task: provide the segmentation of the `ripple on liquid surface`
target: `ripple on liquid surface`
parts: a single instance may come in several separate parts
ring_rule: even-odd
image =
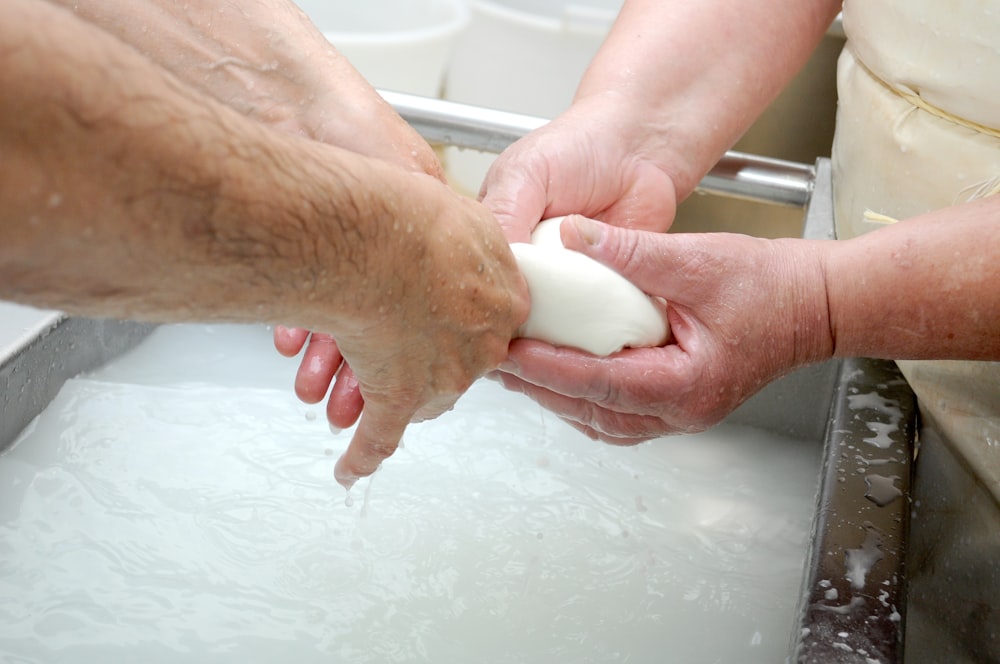
[[[296,402],[290,388],[296,362],[275,356],[266,331],[250,328],[170,326],[107,368],[68,382],[54,402],[0,461],[0,656],[12,662],[170,661],[221,662],[664,661],[774,662],[785,656],[805,554],[819,458],[819,447],[732,425],[626,449],[593,443],[522,397],[485,380],[476,384],[449,415],[409,428],[404,446],[374,477],[355,486],[351,508],[332,476],[333,462],[350,438],[351,430],[332,437],[319,410]],[[166,357],[184,357],[166,369],[148,367]]]

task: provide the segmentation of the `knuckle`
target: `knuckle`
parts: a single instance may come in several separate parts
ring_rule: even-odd
[[[365,449],[365,458],[371,460],[380,461],[393,455],[398,447],[398,441],[389,442],[385,440],[369,440]]]

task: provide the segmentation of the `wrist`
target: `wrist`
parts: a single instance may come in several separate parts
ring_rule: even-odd
[[[793,314],[788,322],[793,352],[793,366],[800,366],[830,359],[836,355],[836,339],[829,296],[828,265],[830,253],[836,243],[829,241],[810,241],[792,239],[777,241],[789,247],[789,253],[782,261],[784,265],[784,276],[792,286],[787,301]]]

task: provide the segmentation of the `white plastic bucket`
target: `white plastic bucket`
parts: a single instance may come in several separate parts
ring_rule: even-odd
[[[570,103],[580,78],[608,32],[624,0],[472,0],[469,24],[457,40],[446,78],[444,96],[453,101],[550,118],[562,112]],[[448,147],[444,154],[449,175],[456,186],[467,193],[476,193],[495,155]]]
[[[456,38],[469,22],[468,0],[295,0],[299,6],[334,45],[338,48],[369,82],[377,88],[439,98],[444,77]]]

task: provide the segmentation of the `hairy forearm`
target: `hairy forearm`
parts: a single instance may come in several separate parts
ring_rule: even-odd
[[[773,2],[726,0],[627,0],[606,42],[584,76],[576,98],[606,94],[620,95],[650,130],[643,133],[657,138],[636,148],[658,160],[672,176],[680,198],[690,193],[704,174],[741,135],[802,66],[840,9],[840,0],[778,0]]]
[[[850,240],[828,244],[825,264],[832,332],[837,356],[871,356],[898,359],[1000,359],[1000,197],[996,197],[944,209],[900,222]]]
[[[285,101],[303,102],[299,77],[313,77],[312,88],[319,88],[325,75],[355,82],[357,77],[342,56],[314,30],[294,4],[283,0],[256,0],[244,3],[198,0],[181,3],[168,0],[137,0],[127,3],[104,0],[49,0],[72,10],[78,16],[131,45],[187,83],[246,114],[276,120],[289,111],[283,105]],[[306,61],[323,64],[313,70],[304,69],[300,64]],[[270,85],[257,85],[262,78],[270,79]],[[287,93],[275,96],[276,89]]]
[[[366,269],[364,247],[384,232],[384,208],[417,177],[368,159],[263,126],[194,91],[105,33],[48,4],[26,0],[7,0],[0,23],[0,213],[0,297],[84,314],[169,321],[184,319],[289,322],[333,331],[360,308],[346,299]],[[322,312],[314,301],[318,296],[324,299]]]
[[[398,163],[411,170],[427,172],[443,180],[443,169],[425,141],[411,129],[291,0],[254,0],[240,3],[230,0],[135,0],[125,3],[115,0],[49,0],[72,10],[76,15],[130,45],[195,89],[211,96],[243,114],[275,126],[360,153]]]

